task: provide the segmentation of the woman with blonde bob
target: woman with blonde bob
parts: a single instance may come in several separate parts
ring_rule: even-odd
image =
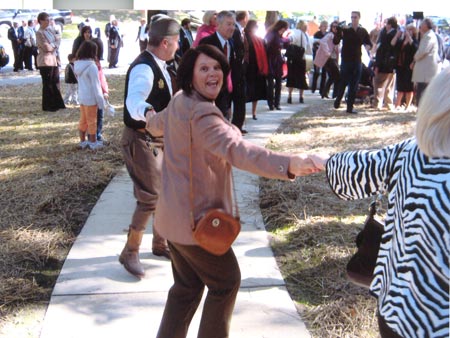
[[[387,195],[388,203],[384,232],[372,281],[370,287],[371,292],[378,300],[378,321],[381,338],[449,337],[449,313],[450,191],[450,68],[446,68],[430,82],[418,107],[415,137],[379,150],[369,151],[349,151],[333,155],[327,163],[326,167],[328,180],[332,189],[340,198],[348,200],[366,198],[383,192]]]
[[[196,47],[198,46],[200,41],[205,37],[213,34],[216,32],[217,24],[217,11],[206,11],[202,19],[203,23],[197,30],[196,37],[193,43],[192,47]]]

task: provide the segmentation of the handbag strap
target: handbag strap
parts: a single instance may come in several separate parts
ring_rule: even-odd
[[[192,159],[192,135],[191,118],[189,121],[189,161],[190,195],[189,197],[190,201],[190,216],[191,226],[192,230],[195,230],[194,207],[194,201],[193,182]],[[236,192],[233,172],[231,172],[233,192],[233,195],[232,199],[233,203],[234,213],[233,217],[240,221],[239,207],[238,209]]]
[[[387,193],[387,189],[384,189],[378,193],[370,204],[369,207],[369,213],[371,216],[375,216],[378,210],[381,209],[383,196]],[[403,147],[399,149],[398,149],[393,161],[391,171],[388,177],[389,178],[386,178],[384,182],[386,186],[389,184],[393,176],[394,167],[399,157],[399,156],[403,149]]]

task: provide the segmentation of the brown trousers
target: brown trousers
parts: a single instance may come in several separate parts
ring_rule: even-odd
[[[169,247],[171,251],[172,267],[174,284],[169,291],[162,320],[159,329],[157,338],[185,338],[191,321],[200,303],[205,286],[209,287],[204,305],[197,338],[229,338],[229,330],[234,307],[241,280],[239,265],[232,249],[222,256],[216,256],[209,253],[198,246],[187,246],[169,242]]]
[[[134,130],[126,126],[123,132],[121,143],[123,155],[126,167],[134,185],[134,195],[137,201],[135,210],[131,222],[130,227],[137,231],[145,231],[148,223],[152,214],[155,210],[157,201],[161,186],[161,174],[163,154],[162,149],[158,148],[156,157],[152,150],[146,142],[145,134]]]

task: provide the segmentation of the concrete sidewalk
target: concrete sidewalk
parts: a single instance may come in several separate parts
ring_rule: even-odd
[[[141,260],[146,270],[146,277],[140,281],[127,273],[117,260],[125,242],[127,229],[135,204],[131,182],[124,168],[109,184],[93,209],[83,229],[70,251],[59,276],[44,320],[41,338],[121,337],[146,338],[156,336],[166,299],[167,293],[173,282],[170,261],[154,256],[151,252],[151,227],[149,227],[142,244]],[[234,168],[237,196],[242,222],[242,231],[233,246],[241,268],[242,281],[232,320],[230,338],[301,338],[310,336],[289,295],[271,250],[258,204],[258,176]],[[256,121],[247,118],[246,129],[250,132],[244,138],[262,146],[283,120],[300,109],[300,105],[284,105],[282,111],[268,111],[266,103],[260,100]],[[188,337],[196,338],[201,312],[199,308],[191,324]],[[287,102],[284,95],[281,102]],[[252,109],[247,105],[248,112]]]

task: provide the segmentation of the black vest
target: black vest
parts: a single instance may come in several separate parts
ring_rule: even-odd
[[[146,101],[148,103],[153,107],[156,112],[158,112],[166,108],[171,98],[169,87],[163,74],[153,57],[148,51],[144,51],[136,58],[130,66],[127,72],[126,77],[124,100],[124,121],[125,125],[133,129],[138,129],[145,128],[147,122],[143,121],[137,121],[132,118],[127,108],[126,99],[128,94],[129,78],[131,70],[138,64],[146,64],[150,66],[154,75],[154,79],[152,89]]]

